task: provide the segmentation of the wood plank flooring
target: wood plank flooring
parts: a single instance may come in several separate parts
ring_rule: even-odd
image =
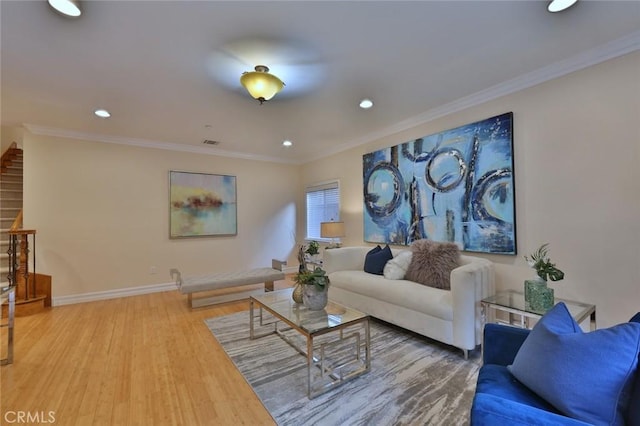
[[[273,425],[274,421],[202,321],[207,318],[248,310],[248,301],[240,301],[191,310],[187,305],[186,297],[174,291],[56,307],[45,312],[16,319],[15,333],[14,364],[0,368],[0,424],[15,424],[20,412],[50,420],[50,412],[57,425]],[[291,281],[278,281],[275,288],[290,286]],[[6,334],[2,334],[2,349],[6,352]]]

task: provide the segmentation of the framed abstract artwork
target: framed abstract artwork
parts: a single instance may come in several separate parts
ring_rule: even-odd
[[[505,254],[516,254],[515,198],[513,152],[513,114],[511,112],[363,155],[364,203],[364,239],[369,242],[408,245],[415,240],[424,238],[439,241],[456,242],[463,251]]]
[[[169,171],[170,200],[170,238],[177,238],[237,235],[237,193],[235,176],[177,171]]]

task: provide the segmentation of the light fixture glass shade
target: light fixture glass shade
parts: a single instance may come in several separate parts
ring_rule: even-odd
[[[359,106],[363,109],[368,109],[372,107],[373,106],[373,102],[369,99],[367,98],[360,100]]]
[[[578,0],[553,0],[548,6],[548,11],[553,13],[562,11],[570,7],[575,4]]]
[[[82,14],[78,0],[48,0],[48,2],[52,8],[53,8],[58,12],[66,16],[73,17],[78,17]]]
[[[107,118],[111,117],[111,114],[105,109],[96,109],[94,112],[95,115],[101,118]]]
[[[344,222],[321,222],[321,238],[339,238],[345,236],[345,229]]]
[[[271,99],[279,92],[280,92],[285,84],[277,77],[274,75],[269,73],[268,67],[261,65],[255,66],[255,71],[243,73],[240,79],[241,84],[245,87],[252,97],[258,100],[262,103]]]

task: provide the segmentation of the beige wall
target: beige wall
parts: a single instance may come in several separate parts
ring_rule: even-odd
[[[0,129],[0,154],[5,152],[14,141],[18,147],[22,147],[23,129],[19,127],[1,126]]]
[[[633,53],[490,102],[439,119],[307,165],[303,169],[304,184],[335,178],[341,179],[342,215],[347,227],[346,245],[363,244],[362,154],[510,111],[514,112],[514,136],[518,256],[484,255],[497,263],[498,288],[523,289],[523,280],[532,276],[522,257],[545,242],[550,243],[552,259],[566,274],[565,280],[552,284],[558,296],[597,304],[598,327],[628,320],[640,308],[640,166],[640,53]]]
[[[37,228],[38,271],[54,275],[54,297],[81,294],[169,282],[168,269],[175,266],[190,274],[268,265],[272,257],[286,257],[295,265],[296,226],[299,243],[304,237],[304,185],[339,178],[342,192],[342,217],[348,227],[344,245],[362,244],[362,154],[498,114],[514,111],[514,132],[518,247],[518,256],[484,256],[496,262],[499,288],[521,289],[523,280],[533,275],[521,257],[545,242],[550,242],[552,258],[567,275],[564,281],[552,284],[559,296],[597,304],[599,327],[625,320],[640,309],[640,174],[640,53],[634,53],[451,115],[312,163],[304,167],[49,137],[24,134],[25,160],[25,227]],[[237,237],[172,240],[168,239],[168,173],[171,169],[236,175],[238,179],[239,211]],[[149,275],[150,266],[158,267],[158,275]]]
[[[177,267],[185,274],[199,274],[270,266],[272,258],[287,259],[295,250],[296,197],[299,192],[299,166],[218,157],[214,156],[33,135],[26,132],[24,137],[25,155],[24,195],[25,227],[37,229],[37,267],[39,272],[53,275],[53,297],[75,295],[170,282],[169,268]],[[238,205],[238,235],[234,237],[196,238],[173,240],[168,239],[168,170],[178,170],[231,175],[237,176]],[[157,267],[157,275],[149,274],[152,266]]]

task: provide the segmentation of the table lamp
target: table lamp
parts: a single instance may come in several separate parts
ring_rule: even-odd
[[[334,239],[346,236],[345,235],[345,231],[344,222],[336,222],[332,221],[330,222],[321,222],[321,238],[330,238],[331,242],[327,249],[335,248],[339,248],[342,244],[339,242],[335,242]]]

